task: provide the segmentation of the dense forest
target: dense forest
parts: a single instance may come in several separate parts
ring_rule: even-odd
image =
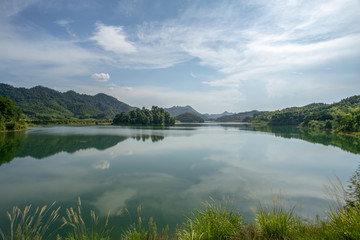
[[[27,129],[27,125],[24,121],[20,120],[22,114],[20,109],[16,107],[14,103],[11,99],[5,98],[0,95],[0,131],[13,130],[18,130]]]
[[[184,113],[182,114],[181,114],[175,117],[175,120],[185,123],[203,123],[204,121],[204,119],[199,116],[196,115],[191,113]]]
[[[113,120],[113,124],[116,125],[145,125],[143,126],[152,125],[174,125],[175,123],[175,119],[167,112],[162,108],[155,106],[153,106],[151,110],[144,108],[141,109],[139,108],[134,109],[127,113],[123,112],[115,116]]]
[[[344,99],[339,102],[331,104],[315,103],[300,107],[294,107],[276,111],[262,113],[256,116],[252,122],[253,123],[263,123],[274,126],[281,125],[294,125],[314,129],[327,129],[335,131],[333,132],[354,133],[360,133],[360,95],[354,96]]]
[[[63,93],[45,87],[39,86],[30,89],[22,88],[18,88],[5,84],[0,83],[0,95],[12,99],[16,105],[22,110],[27,120],[44,120],[67,119],[113,119],[116,114],[122,112],[127,112],[133,109],[131,106],[119,101],[115,98],[101,93],[94,96],[79,94],[73,91],[70,91]]]

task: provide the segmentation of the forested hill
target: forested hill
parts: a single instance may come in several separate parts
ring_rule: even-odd
[[[101,93],[94,96],[79,94],[73,91],[62,93],[52,89],[40,86],[37,86],[29,89],[23,88],[17,88],[10,85],[0,83],[0,95],[7,97],[14,101],[15,105],[20,108],[27,118],[32,119],[48,120],[53,119],[87,119],[91,118],[96,119],[112,119],[117,114],[121,112],[129,112],[132,108],[131,106],[119,101],[115,98]]]
[[[263,113],[256,116],[253,122],[256,123],[266,123],[270,125],[298,125],[304,127],[319,129],[330,129],[341,132],[360,132],[360,95],[356,95],[342,100],[339,102],[331,104],[315,103],[300,107],[294,107],[276,111]]]
[[[166,111],[173,117],[175,117],[182,114],[186,113],[190,113],[200,117],[205,120],[208,120],[208,118],[204,115],[198,112],[190,106],[188,105],[186,106],[174,106],[170,108],[165,108],[165,112]]]
[[[254,111],[242,112],[236,114],[228,115],[227,115],[217,118],[216,121],[223,122],[231,122],[235,121],[242,122],[247,122],[253,119],[255,115],[262,113],[256,110],[252,110]]]

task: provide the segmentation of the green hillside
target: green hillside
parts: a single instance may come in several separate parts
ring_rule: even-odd
[[[191,113],[185,113],[181,114],[175,117],[175,120],[177,120],[184,123],[203,123],[204,121],[204,119],[199,116],[196,115]]]
[[[13,100],[17,107],[21,109],[27,119],[38,119],[43,120],[64,119],[112,119],[117,114],[121,112],[127,112],[133,108],[125,103],[119,101],[115,98],[101,93],[94,96],[79,94],[73,91],[62,93],[55,90],[40,86],[34,87],[29,89],[23,88],[18,88],[5,84],[0,84],[0,95],[7,97]]]
[[[223,116],[216,119],[216,121],[221,122],[248,122],[252,120],[256,115],[262,113],[256,110],[252,110],[254,111],[242,112],[236,114]]]
[[[5,131],[22,130],[27,129],[27,124],[22,120],[20,120],[22,115],[21,110],[17,107],[16,107],[14,103],[11,99],[7,98],[5,98],[0,95],[0,131]]]
[[[295,107],[269,112],[265,112],[256,116],[252,123],[263,123],[274,126],[279,125],[296,125],[298,126],[316,129],[330,129],[336,132],[353,133],[360,133],[360,95],[356,95],[342,100],[339,102],[331,104],[315,103],[300,107]]]

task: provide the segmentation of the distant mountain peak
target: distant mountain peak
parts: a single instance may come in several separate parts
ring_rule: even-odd
[[[165,108],[164,110],[168,112],[172,117],[175,117],[182,114],[186,113],[190,113],[200,117],[204,119],[205,120],[207,120],[207,117],[197,111],[189,105],[185,105],[187,106],[174,106],[170,108]]]

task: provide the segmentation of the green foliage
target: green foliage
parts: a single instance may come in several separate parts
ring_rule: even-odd
[[[139,206],[138,209],[138,223],[136,224],[131,225],[126,231],[125,230],[121,236],[121,239],[128,240],[153,240],[158,239],[157,235],[157,229],[156,224],[153,220],[153,218],[150,218],[148,222],[147,227],[148,228],[144,227],[143,220],[141,216],[141,206]]]
[[[236,239],[240,232],[243,227],[243,220],[242,216],[238,213],[228,209],[225,205],[224,207],[220,202],[216,203],[212,198],[212,203],[205,202],[205,210],[198,210],[190,217],[186,221],[181,227],[178,233],[178,238],[181,240],[194,240],[198,239],[209,240],[213,239],[214,240]]]
[[[253,123],[264,123],[275,126],[278,125],[294,125],[314,129],[328,129],[336,131],[334,132],[356,133],[360,133],[360,95],[347,98],[337,103],[329,104],[312,104],[301,107],[286,108],[286,109],[270,112],[261,113],[254,118]]]
[[[298,217],[295,216],[294,211],[294,207],[289,210],[285,210],[284,208],[275,206],[271,208],[265,207],[260,206],[259,211],[256,215],[255,220],[258,233],[263,239],[293,239],[298,233],[301,227],[301,223]]]
[[[0,94],[0,131],[13,131],[18,130],[27,129],[27,124],[24,120],[20,120],[22,114],[20,109],[16,107],[13,101],[7,98],[3,98]]]
[[[239,113],[232,115],[228,115],[217,118],[216,121],[221,122],[249,122],[255,118],[255,117],[264,112],[260,112],[256,110],[252,110],[254,111],[244,112]]]
[[[123,112],[115,116],[113,120],[113,124],[116,125],[141,125],[145,126],[152,125],[174,125],[175,123],[175,119],[167,112],[162,108],[156,107],[158,106],[153,106],[151,110],[144,108],[141,109],[139,108],[132,110],[128,113]]]
[[[185,113],[181,114],[175,117],[175,120],[186,123],[203,123],[204,121],[204,119],[194,114],[190,113]]]
[[[44,206],[41,208],[37,208],[34,213],[31,213],[31,205],[25,207],[22,212],[19,207],[14,207],[11,213],[7,212],[8,217],[10,222],[10,227],[9,231],[5,234],[0,228],[0,235],[3,240],[38,240],[47,239],[55,233],[49,231],[52,229],[52,225],[56,222],[59,217],[59,213],[60,207],[55,210],[51,210],[55,203],[49,206],[51,207]]]
[[[112,119],[119,112],[127,112],[132,109],[129,105],[119,101],[115,98],[104,94],[98,94],[94,96],[91,96],[70,91],[63,93],[47,88],[39,86],[30,89],[20,88],[16,88],[6,84],[0,84],[0,94],[13,100],[18,107],[20,107],[28,119],[44,120],[61,119],[90,119]]]
[[[159,234],[155,223],[151,217],[145,225],[141,214],[141,207],[138,207],[138,222],[132,225],[122,233],[120,240],[152,240],[159,239],[200,240],[215,239],[219,240],[226,239],[250,239],[264,240],[272,239],[277,240],[284,239],[360,239],[360,206],[359,202],[351,206],[347,205],[332,208],[327,213],[327,218],[323,220],[318,217],[314,223],[308,220],[304,221],[297,217],[295,213],[295,208],[285,209],[276,205],[271,207],[265,206],[260,206],[255,217],[255,224],[244,225],[242,215],[211,199],[212,203],[205,203],[204,210],[198,210],[179,227],[176,237],[171,237],[166,229]],[[78,207],[66,209],[66,215],[62,219],[62,226],[60,222],[61,214],[59,214],[60,207],[52,211],[53,204],[49,207],[36,208],[35,212],[31,212],[31,205],[26,207],[21,211],[18,207],[14,207],[11,213],[7,213],[10,223],[8,231],[4,233],[0,228],[0,240],[33,240],[52,239],[56,236],[56,240],[106,240],[115,239],[110,237],[109,220],[109,213],[104,222],[100,221],[93,211],[91,211],[90,219],[84,219],[79,198]],[[59,235],[59,229],[66,236]]]
[[[360,204],[356,203],[351,208],[346,207],[342,207],[336,210],[332,209],[327,214],[329,221],[327,230],[325,233],[328,239],[360,239]]]

